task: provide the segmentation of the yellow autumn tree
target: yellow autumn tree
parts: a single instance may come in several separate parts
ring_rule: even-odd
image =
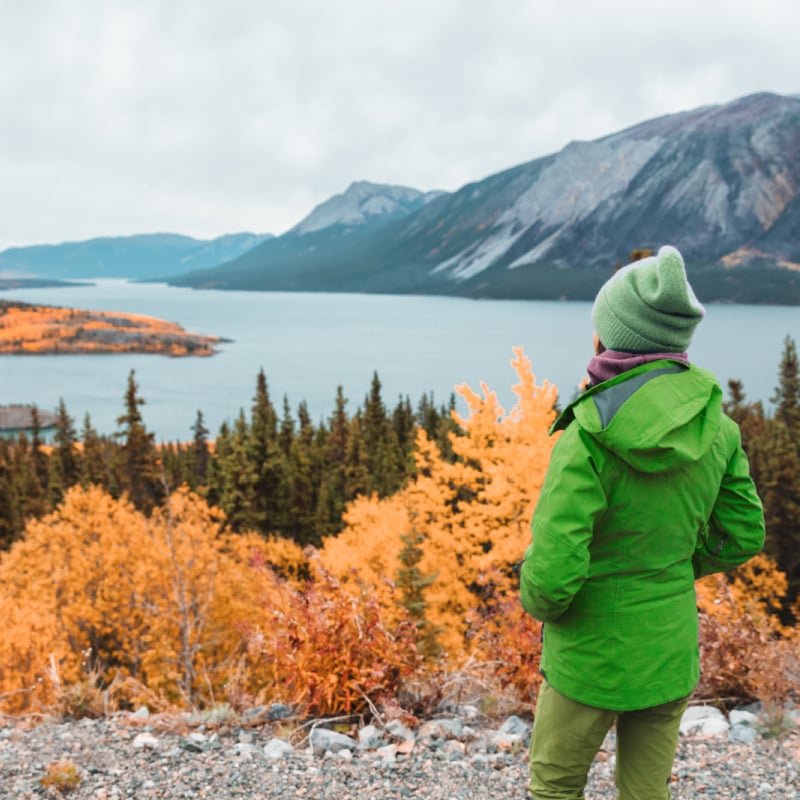
[[[246,540],[238,540],[234,549],[221,533],[222,514],[185,489],[178,490],[148,519],[125,500],[115,500],[100,488],[73,487],[55,512],[27,526],[24,537],[0,560],[0,612],[9,623],[0,628],[0,693],[12,709],[50,700],[52,687],[43,677],[52,664],[65,685],[81,681],[87,662],[101,669],[109,682],[114,676],[132,679],[169,702],[193,701],[208,688],[221,688],[229,661],[242,643],[236,624],[256,606],[261,580],[259,572],[246,567],[237,551],[246,546]]]
[[[419,538],[419,574],[427,579],[424,594],[426,620],[438,630],[439,641],[445,652],[457,660],[468,651],[467,637],[474,614],[500,601],[514,586],[511,566],[520,559],[530,539],[529,522],[544,478],[553,442],[547,431],[555,416],[556,388],[547,382],[537,386],[530,363],[518,347],[511,362],[518,377],[515,406],[508,413],[502,408],[495,393],[482,383],[480,395],[465,385],[456,388],[468,405],[469,416],[456,416],[464,434],[451,436],[456,462],[446,461],[436,445],[421,431],[417,434],[416,477],[402,490],[388,499],[360,498],[350,505],[345,515],[346,527],[340,535],[324,542],[322,560],[336,576],[355,585],[366,582],[373,586],[390,614],[397,603],[397,591],[393,586],[401,566],[401,555],[410,535]]]

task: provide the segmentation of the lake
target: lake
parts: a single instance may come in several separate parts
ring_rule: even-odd
[[[211,433],[251,404],[258,369],[264,367],[273,400],[279,410],[285,393],[294,409],[305,398],[315,421],[331,412],[337,385],[341,384],[352,408],[363,400],[375,369],[379,374],[388,406],[400,395],[409,395],[415,404],[422,393],[433,391],[437,402],[445,402],[456,384],[486,382],[507,406],[513,402],[511,387],[516,377],[509,365],[512,345],[522,345],[540,382],[544,377],[557,384],[565,401],[571,399],[591,354],[590,303],[568,302],[467,300],[462,298],[345,294],[199,291],[160,284],[139,284],[118,280],[98,280],[95,286],[1,292],[0,297],[38,303],[149,314],[180,323],[188,330],[232,339],[211,358],[176,358],[147,354],[0,356],[0,404],[36,402],[42,408],[53,408],[61,395],[80,426],[85,412],[89,412],[96,428],[106,434],[115,431],[129,372],[133,368],[146,404],[141,408],[147,426],[161,440],[188,439],[197,408],[202,410]],[[768,401],[774,390],[785,335],[800,341],[800,308],[712,304],[698,329],[689,355],[694,362],[715,372],[724,386],[731,377],[743,380],[748,398]]]

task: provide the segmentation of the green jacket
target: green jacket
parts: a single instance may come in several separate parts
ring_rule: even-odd
[[[703,575],[734,568],[762,550],[764,538],[763,512],[741,445],[738,426],[722,412],[720,387],[711,373],[667,359],[642,365],[589,389],[563,412],[550,431],[565,429],[554,450],[532,521],[533,538],[521,570],[521,596],[524,609],[544,623],[541,671],[556,690],[580,703],[612,710],[632,710],[662,704],[690,694],[699,679],[698,626],[694,580]]]

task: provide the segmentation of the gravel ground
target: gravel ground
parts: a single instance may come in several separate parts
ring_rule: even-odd
[[[524,743],[494,745],[497,727],[470,721],[463,736],[424,740],[418,733],[416,741],[384,748],[314,754],[307,741],[300,741],[292,754],[280,759],[268,759],[262,750],[274,733],[270,726],[184,729],[167,731],[163,720],[123,718],[58,724],[50,721],[28,730],[0,725],[0,799],[5,800],[62,796],[39,785],[48,764],[66,758],[77,764],[81,777],[79,786],[68,793],[69,798],[116,799],[252,798],[364,800],[419,798],[430,800],[526,800],[526,766]],[[760,738],[749,744],[730,742],[725,735],[706,739],[682,737],[673,773],[673,798],[685,800],[692,798],[800,800],[800,727],[771,739]],[[591,770],[587,800],[617,797],[613,785],[614,752],[611,743],[598,756]]]

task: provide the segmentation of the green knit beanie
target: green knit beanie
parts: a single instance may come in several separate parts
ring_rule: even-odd
[[[600,288],[592,310],[592,320],[600,340],[607,349],[638,353],[683,352],[688,348],[694,330],[705,313],[688,282],[682,256],[676,248],[664,245],[656,256],[648,257],[622,268]]]

